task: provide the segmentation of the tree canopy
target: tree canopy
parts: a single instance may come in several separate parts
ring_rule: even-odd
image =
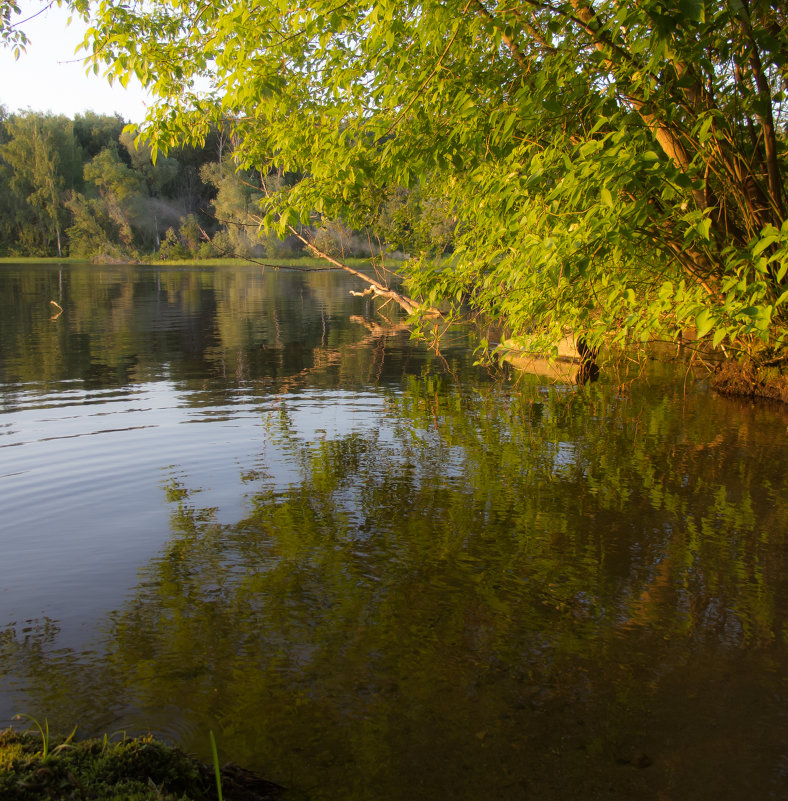
[[[785,124],[781,106],[788,69],[787,12],[761,0],[647,0],[641,3],[450,0],[442,3],[314,0],[303,4],[159,0],[132,8],[114,0],[96,6],[96,23],[88,37],[94,58],[123,81],[134,73],[162,99],[151,113],[149,131],[160,148],[205,135],[218,120],[232,124],[239,141],[237,155],[242,166],[298,172],[304,178],[270,199],[265,222],[286,227],[316,214],[345,215],[355,226],[375,219],[385,194],[397,187],[429,185],[453,206],[458,222],[455,253],[451,261],[416,260],[409,272],[412,291],[431,304],[448,300],[503,319],[514,332],[556,339],[566,326],[598,340],[673,336],[689,324],[714,341],[785,348],[788,229],[785,225]]]
[[[202,140],[218,123],[231,129],[240,168],[300,176],[262,200],[261,222],[285,235],[291,225],[340,216],[353,227],[376,224],[387,200],[403,189],[417,189],[451,210],[456,220],[452,258],[423,254],[407,267],[411,293],[430,305],[439,303],[500,319],[514,333],[544,346],[569,328],[596,343],[676,338],[688,326],[715,345],[781,356],[786,350],[788,245],[784,92],[788,75],[788,11],[765,0],[645,0],[636,4],[617,0],[450,0],[418,3],[387,0],[310,0],[295,7],[285,1],[156,0],[131,6],[121,0],[104,0],[90,6],[93,22],[85,42],[94,64],[124,83],[134,74],[159,97],[144,129],[155,150]]]
[[[152,164],[149,149],[135,146],[131,136],[123,132],[125,121],[117,116],[102,116],[89,112],[73,119],[29,110],[0,117],[0,181],[4,190],[0,199],[0,256],[73,256],[97,260],[133,261],[145,253],[165,258],[159,244],[167,228],[177,229],[188,255],[217,255],[205,231],[215,236],[219,233],[208,214],[213,188],[200,180],[199,169],[217,156],[212,142],[200,149],[180,149]],[[196,236],[185,236],[188,218],[201,214]]]

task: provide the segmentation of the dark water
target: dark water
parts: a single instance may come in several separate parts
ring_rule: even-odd
[[[222,755],[288,786],[294,799],[778,799],[788,786],[787,598],[788,416],[783,409],[716,398],[705,387],[655,375],[620,391],[604,382],[582,389],[496,381],[474,364],[461,333],[437,355],[347,291],[360,287],[344,274],[190,269],[25,266],[0,268],[0,725],[20,711],[83,734],[151,730],[206,758],[209,729],[215,731]]]

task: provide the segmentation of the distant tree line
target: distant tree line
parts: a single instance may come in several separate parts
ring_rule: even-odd
[[[209,258],[225,256],[283,258],[298,256],[304,245],[295,235],[282,239],[259,231],[259,207],[266,194],[280,189],[289,178],[281,174],[262,175],[239,169],[233,157],[234,142],[220,130],[214,130],[201,145],[173,149],[153,160],[150,149],[125,130],[123,118],[86,112],[73,118],[31,111],[10,114],[0,108],[0,256],[72,256],[95,261],[131,261],[151,257],[159,259]],[[396,190],[382,200],[376,226],[363,234],[348,228],[340,219],[324,219],[318,214],[304,232],[322,251],[334,256],[362,256],[385,248],[417,251],[448,247],[454,225],[450,213],[418,190]]]
[[[120,261],[152,256],[163,258],[212,257],[218,255],[246,255],[258,245],[243,227],[243,213],[250,191],[229,163],[221,163],[225,146],[219,131],[200,147],[184,147],[152,161],[150,150],[143,145],[136,146],[121,117],[99,115],[89,112],[74,118],[28,111],[15,114],[0,113],[0,183],[5,190],[0,197],[0,253],[4,255],[37,256],[67,255],[102,261]]]

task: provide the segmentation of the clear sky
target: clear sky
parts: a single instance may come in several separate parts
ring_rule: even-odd
[[[27,50],[15,61],[11,50],[0,48],[0,103],[10,112],[27,109],[70,116],[90,110],[103,114],[119,113],[129,122],[140,122],[145,115],[145,93],[139,84],[130,82],[126,90],[116,82],[112,87],[102,75],[86,74],[86,68],[75,51],[84,36],[85,25],[77,18],[67,27],[68,10],[55,6],[22,26],[30,40]],[[39,0],[21,0],[22,15],[14,19],[23,20],[40,10],[46,3]]]

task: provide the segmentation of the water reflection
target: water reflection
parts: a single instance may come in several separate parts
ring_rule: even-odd
[[[622,395],[603,385],[564,391],[522,383],[515,388],[484,381],[456,354],[447,373],[442,363],[369,319],[318,329],[314,313],[311,345],[272,345],[284,359],[260,365],[250,354],[247,335],[235,348],[209,344],[200,351],[206,372],[200,380],[172,364],[181,430],[200,441],[187,459],[174,438],[159,458],[157,499],[168,513],[166,542],[143,563],[129,597],[104,616],[89,647],[65,647],[53,621],[8,626],[0,641],[7,693],[26,710],[67,726],[80,719],[86,729],[154,729],[207,756],[206,732],[213,727],[227,755],[314,799],[497,798],[778,799],[788,777],[784,733],[786,729],[786,416],[781,410],[733,403],[660,380]],[[240,437],[196,460],[210,438],[220,442],[233,429]]]
[[[321,366],[321,359],[337,361],[336,350],[344,346],[355,345],[372,381],[382,366],[374,361],[375,347],[394,334],[407,339],[407,333],[397,320],[376,314],[371,301],[347,295],[357,280],[333,272],[321,271],[309,273],[252,269],[218,270],[201,269],[75,266],[61,273],[50,267],[31,265],[22,268],[0,267],[0,332],[4,346],[2,364],[3,401],[8,404],[14,385],[41,389],[77,378],[88,388],[116,387],[163,378],[179,381],[214,379],[218,383],[253,380],[260,377],[275,380]],[[49,299],[57,298],[65,311],[55,320],[50,319]],[[356,370],[353,378],[363,382],[363,372]]]

